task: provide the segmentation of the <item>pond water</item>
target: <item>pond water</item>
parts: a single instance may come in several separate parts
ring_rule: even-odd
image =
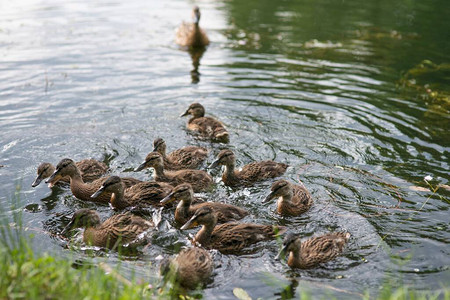
[[[291,298],[306,290],[313,295],[358,298],[367,291],[374,296],[384,282],[411,285],[418,289],[438,290],[450,282],[449,185],[450,142],[449,85],[450,22],[448,1],[292,1],[247,0],[205,1],[54,1],[25,0],[0,2],[0,175],[1,205],[7,209],[15,189],[19,186],[25,227],[34,234],[33,249],[73,260],[86,261],[88,256],[84,248],[67,251],[67,242],[57,236],[74,211],[82,207],[95,207],[105,219],[111,213],[110,209],[75,199],[66,187],[49,189],[43,184],[31,189],[37,166],[44,161],[56,163],[65,156],[77,160],[91,157],[107,162],[113,173],[147,179],[152,172],[131,173],[152,148],[153,138],[164,137],[169,151],[188,144],[205,146],[211,149],[210,163],[221,148],[229,147],[235,151],[239,166],[256,160],[273,159],[291,165],[284,177],[294,181],[301,180],[313,195],[315,203],[311,211],[297,218],[283,218],[275,214],[275,203],[264,206],[261,202],[269,191],[271,180],[247,189],[229,189],[219,182],[219,171],[213,172],[218,183],[216,189],[203,197],[245,207],[252,213],[245,221],[284,225],[306,237],[334,230],[347,230],[353,235],[343,255],[331,262],[312,270],[291,270],[285,263],[273,260],[280,246],[275,241],[258,244],[252,252],[241,256],[215,255],[216,269],[214,279],[202,292],[206,298],[231,298],[233,289],[240,286],[254,298]],[[94,258],[116,266],[120,261],[125,277],[133,273],[143,280],[156,281],[158,256],[175,254],[198,229],[182,232],[173,227],[173,211],[163,210],[160,229],[152,239],[152,245],[133,257],[120,258],[114,253],[97,252]],[[195,140],[185,129],[186,120],[178,117],[194,101],[204,104],[207,114],[217,117],[227,125],[232,139],[228,146]],[[202,9],[201,26],[207,31],[212,42],[206,52],[193,56],[174,45],[174,29],[184,20],[189,20],[191,7],[197,3]]]

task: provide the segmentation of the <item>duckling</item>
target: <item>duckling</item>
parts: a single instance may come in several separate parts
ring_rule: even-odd
[[[171,185],[163,182],[156,182],[154,181],[138,183],[126,189],[122,179],[117,176],[110,176],[95,193],[91,195],[91,198],[96,198],[105,193],[111,193],[111,198],[110,202],[113,208],[118,209],[123,209],[132,206],[147,206],[149,205],[160,206],[160,200],[169,195],[173,188]]]
[[[137,240],[141,234],[154,226],[153,223],[130,213],[125,213],[114,215],[101,223],[99,215],[95,211],[87,209],[80,209],[74,213],[69,224],[65,227],[61,233],[61,235],[76,227],[82,227],[86,228],[83,234],[83,239],[85,243],[93,246],[104,247],[112,249],[132,243],[132,245],[136,245],[140,244]]]
[[[286,180],[283,179],[273,182],[271,189],[271,192],[263,201],[264,204],[275,198],[279,197],[277,204],[277,211],[280,215],[293,216],[297,216],[302,214],[309,210],[312,205],[313,201],[311,196],[308,190],[304,186],[296,185],[292,184]]]
[[[195,6],[192,11],[193,23],[189,23],[183,22],[177,30],[176,33],[176,37],[175,42],[181,46],[188,47],[204,47],[209,45],[209,40],[204,30],[199,27],[199,23],[201,15],[199,7]]]
[[[166,204],[174,200],[178,200],[180,201],[175,211],[175,220],[180,224],[185,224],[197,210],[206,207],[210,207],[217,216],[218,223],[224,223],[233,220],[238,220],[248,215],[247,211],[239,207],[223,203],[207,202],[191,205],[193,198],[193,190],[190,184],[184,183],[186,184],[181,184],[175,187],[171,193],[161,200],[161,204]]]
[[[160,266],[160,274],[164,277],[164,281],[171,280],[173,277],[175,282],[184,288],[190,289],[194,289],[201,285],[205,284],[211,276],[214,267],[212,258],[209,252],[202,248],[196,247],[193,247],[182,250],[174,259],[167,259],[163,260]]]
[[[212,163],[208,168],[214,168],[219,165],[225,165],[225,170],[222,176],[222,179],[225,184],[229,186],[246,185],[250,185],[255,182],[282,175],[286,170],[288,166],[287,164],[274,162],[269,160],[265,161],[254,162],[246,165],[239,171],[234,169],[236,160],[234,153],[229,149],[225,149],[220,152],[217,157],[217,160]]]
[[[283,243],[283,247],[275,259],[278,259],[287,252],[289,252],[288,265],[294,268],[303,268],[301,269],[311,268],[317,265],[331,260],[338,256],[343,250],[350,237],[350,233],[346,232],[336,232],[332,233],[328,233],[322,236],[314,237],[303,242],[301,242],[300,237],[292,233],[288,234],[284,239]]]
[[[108,170],[107,165],[102,162],[92,159],[85,159],[75,163],[80,171],[83,181],[88,182],[92,181],[99,178],[105,174]],[[51,163],[45,162],[40,164],[37,170],[37,176],[33,183],[32,182],[32,187],[35,187],[39,185],[41,181],[51,176],[55,170],[55,167]],[[70,183],[69,177],[65,177],[59,180],[60,181],[66,183]],[[49,187],[53,187],[57,182],[50,182]]]
[[[207,173],[205,171],[188,169],[175,171],[168,171],[164,170],[163,157],[157,152],[150,152],[147,156],[144,162],[134,170],[136,172],[151,167],[155,169],[155,173],[154,177],[156,181],[167,182],[174,186],[178,185],[182,183],[191,183],[194,192],[199,192],[207,190],[211,186],[213,182],[212,177]]]
[[[58,181],[61,178],[66,176],[70,177],[70,188],[74,196],[80,200],[91,201],[102,203],[109,203],[111,198],[111,193],[104,193],[100,196],[94,199],[90,197],[94,193],[101,187],[103,183],[107,178],[100,178],[94,181],[89,183],[85,183],[82,178],[80,171],[73,160],[66,158],[60,161],[56,167],[56,169],[50,177],[46,182],[47,183]],[[137,179],[129,177],[125,177],[121,179],[127,188],[135,184],[143,182]]]
[[[208,155],[208,150],[203,147],[191,146],[187,146],[173,151],[166,156],[166,145],[165,141],[161,138],[156,138],[153,143],[154,147],[153,152],[159,152],[163,158],[164,164],[164,168],[167,170],[195,169],[198,168],[207,157]]]
[[[192,131],[196,131],[201,137],[210,139],[215,142],[228,143],[229,141],[229,133],[221,122],[211,117],[205,117],[205,110],[203,106],[199,103],[192,103],[189,107],[181,116],[182,117],[190,114],[193,116],[189,120],[187,124],[187,128]]]
[[[231,253],[239,253],[245,248],[255,243],[266,240],[274,239],[277,234],[281,234],[285,232],[286,228],[281,226],[263,225],[251,223],[237,223],[233,222],[217,225],[217,216],[211,207],[203,207],[198,209],[188,222],[181,227],[181,230],[192,228],[199,225],[202,225],[202,227],[193,240],[206,248],[214,248],[225,254]]]

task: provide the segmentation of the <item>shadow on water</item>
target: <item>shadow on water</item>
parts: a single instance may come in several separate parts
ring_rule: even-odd
[[[201,59],[206,50],[206,46],[201,48],[190,48],[188,51],[192,61],[192,64],[193,68],[190,73],[191,75],[191,83],[195,84],[199,83],[200,79],[200,75],[201,75],[199,70],[200,62]]]

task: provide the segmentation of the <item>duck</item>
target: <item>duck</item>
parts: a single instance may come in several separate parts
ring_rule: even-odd
[[[208,207],[212,209],[215,214],[217,215],[218,223],[224,223],[233,220],[238,220],[243,218],[249,214],[246,210],[236,206],[222,203],[211,202],[207,202],[191,205],[194,199],[192,185],[185,183],[175,187],[171,193],[161,200],[161,204],[166,204],[176,200],[180,201],[175,211],[175,221],[180,224],[184,224],[194,215],[196,211],[204,207]]]
[[[101,177],[106,174],[108,170],[108,166],[104,163],[93,159],[85,159],[75,163],[80,171],[83,181],[90,182]],[[55,168],[52,164],[47,162],[42,162],[38,167],[37,172],[37,176],[32,184],[32,188],[38,186],[41,182],[43,180],[51,176],[55,170]],[[64,177],[59,180],[60,182],[69,183],[70,181],[68,177]],[[58,182],[50,182],[48,187],[52,187]]]
[[[230,149],[225,149],[220,151],[215,161],[208,167],[209,169],[217,167],[219,165],[225,165],[225,170],[222,176],[222,179],[225,185],[230,186],[246,185],[247,186],[251,185],[256,182],[280,176],[285,172],[288,166],[287,164],[275,162],[270,160],[255,162],[246,165],[239,171],[235,170],[236,158],[234,153]]]
[[[186,146],[166,154],[166,145],[165,141],[161,138],[154,139],[153,145],[154,147],[153,152],[159,152],[163,158],[164,164],[164,168],[167,170],[195,169],[199,167],[208,156],[208,151],[205,147],[191,146]]]
[[[241,252],[247,247],[255,243],[262,241],[274,239],[280,234],[282,234],[287,230],[286,227],[280,226],[264,225],[252,223],[242,223],[230,222],[218,225],[217,216],[211,207],[203,207],[195,212],[195,214],[179,229],[184,230],[203,225],[199,232],[195,235],[194,242],[199,243],[202,247],[216,249],[225,254],[236,254]]]
[[[93,202],[108,204],[111,198],[111,193],[104,193],[96,198],[91,198],[91,195],[95,193],[102,185],[107,178],[103,177],[88,183],[85,183],[82,178],[80,171],[73,160],[68,158],[63,158],[57,165],[55,170],[51,176],[47,179],[46,183],[54,182],[60,180],[60,178],[67,176],[70,177],[70,188],[72,192],[75,197],[81,200],[88,201],[95,201]],[[130,187],[143,181],[130,177],[123,177],[122,180],[126,187]]]
[[[200,10],[198,6],[194,6],[192,12],[192,17],[194,22],[192,23],[183,22],[176,31],[176,35],[175,42],[179,45],[183,47],[196,48],[203,48],[209,45],[209,40],[205,31],[199,27],[199,23],[201,15]]]
[[[205,110],[203,106],[199,103],[192,103],[188,108],[181,116],[182,117],[189,115],[193,115],[188,121],[187,125],[187,129],[198,133],[200,137],[209,139],[214,142],[227,143],[229,142],[229,134],[224,125],[219,121],[211,117],[205,117]]]
[[[175,258],[169,259],[165,259],[161,262],[160,269],[160,274],[164,277],[164,281],[173,280],[177,284],[183,288],[192,290],[205,284],[210,278],[212,274],[214,266],[212,257],[208,251],[199,247],[191,247],[182,250]]]
[[[153,223],[138,216],[136,216],[128,212],[114,215],[106,220],[102,223],[98,214],[96,211],[88,209],[80,209],[74,213],[70,221],[60,234],[63,235],[72,229],[81,227],[85,228],[83,235],[83,241],[88,245],[112,249],[116,249],[119,247],[128,245],[132,246],[136,246],[140,243],[139,238],[144,232],[154,227]]]
[[[200,170],[187,169],[175,171],[166,171],[164,167],[162,155],[157,152],[150,152],[146,157],[144,162],[133,171],[137,172],[147,168],[154,168],[155,172],[154,179],[159,182],[166,182],[172,185],[172,186],[176,186],[182,183],[191,183],[194,192],[200,192],[208,190],[211,186],[213,182],[212,178],[209,174],[204,171]]]
[[[167,183],[151,181],[138,183],[128,188],[127,189],[121,178],[117,176],[111,176],[102,183],[100,188],[91,195],[91,198],[96,198],[105,193],[111,194],[110,203],[114,209],[123,209],[132,206],[137,206],[139,207],[152,205],[155,206],[161,206],[160,200],[161,200],[171,193],[173,187]]]
[[[271,187],[271,192],[263,201],[263,203],[267,203],[273,199],[278,197],[277,206],[277,210],[278,214],[286,216],[297,216],[302,214],[309,210],[313,203],[313,200],[308,190],[304,186],[293,184],[286,180],[281,179],[274,182]]]
[[[276,257],[276,259],[280,259],[285,254],[289,252],[288,265],[293,268],[299,268],[303,269],[312,268],[319,264],[327,262],[335,258],[342,252],[350,237],[350,233],[346,232],[334,232],[311,238],[305,241],[301,242],[300,236],[290,232],[283,240],[283,247]]]

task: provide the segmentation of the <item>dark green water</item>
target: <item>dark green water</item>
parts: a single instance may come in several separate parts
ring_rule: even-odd
[[[208,146],[215,154],[224,146],[197,141],[185,131],[185,121],[177,117],[191,102],[200,101],[210,114],[224,121],[231,134],[230,148],[235,151],[240,165],[256,160],[273,159],[291,164],[285,176],[293,181],[301,180],[314,196],[315,204],[310,212],[298,218],[281,218],[274,213],[274,204],[267,206],[260,204],[270,188],[270,180],[247,190],[231,190],[220,184],[208,198],[246,207],[253,214],[245,220],[269,224],[283,224],[307,237],[333,230],[348,230],[353,236],[344,254],[332,262],[312,270],[290,270],[285,263],[273,260],[278,248],[276,241],[257,245],[255,253],[239,256],[216,255],[217,268],[214,280],[204,291],[205,298],[230,298],[234,287],[242,287],[254,298],[294,297],[304,290],[316,295],[358,298],[367,291],[374,296],[383,282],[402,283],[421,289],[438,290],[450,282],[449,190],[450,117],[448,99],[450,91],[449,57],[450,49],[449,1],[222,1],[199,3],[202,9],[202,24],[213,42],[201,58],[197,77],[189,54],[174,45],[174,30],[183,19],[189,19],[192,2],[135,0],[124,2],[98,1],[94,3],[46,1],[24,1],[0,4],[0,165],[0,202],[7,208],[16,185],[20,185],[25,225],[36,235],[33,241],[35,251],[83,260],[87,258],[83,247],[74,253],[65,248],[66,243],[57,236],[75,209],[95,206],[105,218],[111,213],[108,207],[99,207],[76,200],[66,188],[31,187],[37,166],[44,161],[56,163],[65,156],[78,160],[90,157],[107,160],[114,174],[137,176],[145,180],[151,173],[130,173],[152,147],[153,138],[164,137],[170,150],[188,144]],[[155,280],[157,256],[175,253],[178,245],[188,244],[188,233],[172,228],[173,214],[164,210],[159,232],[153,237],[153,245],[134,258],[122,260],[115,254],[99,253],[98,259],[114,265],[121,261],[125,275],[133,271],[144,280]],[[424,59],[433,62],[432,70],[415,77],[410,75]],[[442,98],[429,98],[432,90]],[[431,175],[430,186],[423,179]]]

